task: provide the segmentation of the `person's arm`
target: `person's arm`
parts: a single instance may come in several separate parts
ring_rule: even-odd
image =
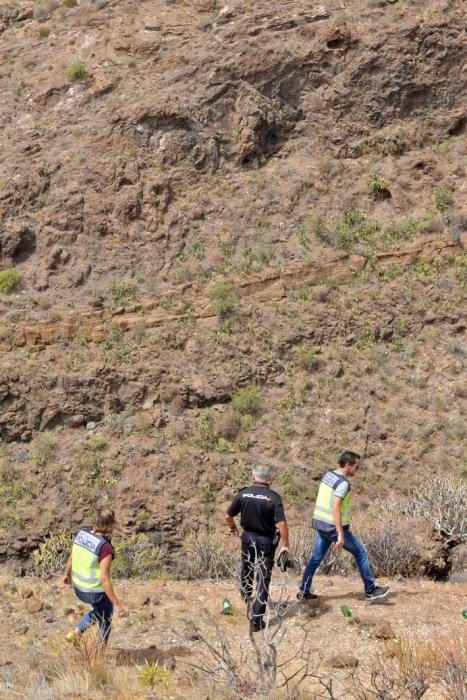
[[[65,571],[63,579],[63,584],[66,585],[70,585],[71,583],[72,560],[72,558],[71,553],[70,553],[65,566]]]
[[[278,553],[278,557],[284,551],[289,551],[289,537],[287,521],[283,520],[276,523],[276,525],[279,531],[281,540],[281,547]]]
[[[338,535],[337,543],[336,543],[338,547],[342,547],[344,543],[344,530],[342,525],[341,516],[341,509],[343,498],[335,495],[333,503],[333,519]]]
[[[239,531],[237,526],[234,520],[233,516],[232,516],[227,513],[225,517],[225,519],[229,528],[229,532],[234,535],[238,536],[239,535]]]
[[[112,556],[110,553],[100,561],[100,576],[103,589],[107,596],[111,601],[115,608],[118,616],[122,617],[126,616],[128,612],[125,607],[118,598],[114,591],[112,583],[110,579],[110,568],[112,560]]]

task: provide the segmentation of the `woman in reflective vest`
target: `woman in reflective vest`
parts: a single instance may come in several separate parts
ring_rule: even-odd
[[[73,641],[81,635],[90,624],[97,622],[100,635],[105,644],[108,640],[114,608],[119,616],[125,616],[128,612],[116,595],[111,581],[110,570],[115,555],[110,539],[115,522],[115,515],[113,509],[100,509],[97,514],[96,523],[94,529],[83,528],[79,530],[74,539],[71,553],[67,562],[63,582],[67,585],[72,584],[76,595],[81,601],[92,605],[91,610],[84,615],[75,629],[66,635],[67,641]]]

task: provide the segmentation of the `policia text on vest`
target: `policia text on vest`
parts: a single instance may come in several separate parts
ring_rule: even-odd
[[[314,548],[304,573],[297,596],[300,600],[313,597],[310,591],[313,577],[332,544],[342,547],[354,556],[363,584],[366,597],[372,600],[384,598],[389,594],[389,586],[377,586],[369,562],[367,550],[358,538],[351,530],[350,497],[350,484],[348,479],[357,473],[360,462],[360,455],[354,452],[346,451],[339,457],[339,465],[337,469],[328,471],[322,476],[313,515],[312,526],[316,531]]]
[[[241,542],[241,560],[240,591],[245,602],[249,601],[253,594],[253,584],[256,573],[256,585],[250,624],[251,631],[257,631],[264,626],[263,616],[265,612],[276,548],[278,544],[276,537],[276,529],[279,533],[281,544],[279,554],[288,551],[288,530],[282,500],[279,494],[271,489],[269,485],[272,470],[266,465],[258,465],[253,468],[253,484],[238,491],[228,509],[226,519],[231,533],[239,535],[239,533],[233,517],[239,515],[242,529]]]

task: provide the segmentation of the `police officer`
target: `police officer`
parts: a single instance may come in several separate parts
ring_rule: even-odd
[[[107,643],[111,629],[112,617],[114,609],[121,618],[127,615],[127,610],[116,595],[111,580],[110,572],[115,553],[110,539],[115,523],[115,512],[109,508],[100,508],[97,513],[94,529],[81,528],[75,536],[71,553],[67,561],[63,581],[66,586],[72,584],[76,595],[83,602],[91,605],[92,609],[84,615],[74,630],[68,633],[64,638],[70,642],[75,641],[92,622],[97,622],[100,636],[103,642]]]
[[[226,519],[230,532],[235,535],[240,535],[234,517],[239,514],[242,529],[241,542],[241,596],[247,603],[253,592],[253,577],[256,569],[256,592],[249,629],[254,632],[264,628],[263,616],[266,608],[269,587],[277,542],[275,538],[277,527],[282,545],[279,554],[289,549],[288,529],[281,497],[269,487],[271,472],[270,466],[258,465],[252,468],[253,484],[240,490],[234,498],[226,514]]]
[[[367,550],[350,528],[350,488],[349,477],[353,477],[357,473],[360,462],[360,455],[351,451],[346,451],[340,455],[337,469],[327,471],[321,480],[313,516],[312,527],[316,529],[316,537],[313,551],[304,573],[297,595],[297,600],[306,600],[318,597],[310,591],[313,576],[333,543],[349,552],[355,559],[358,570],[364,585],[365,597],[371,601],[386,598],[390,591],[389,586],[377,586],[369,562]]]

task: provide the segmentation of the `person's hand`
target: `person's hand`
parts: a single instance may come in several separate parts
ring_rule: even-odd
[[[278,554],[278,558],[283,552],[289,552],[289,548],[284,546],[279,550]]]
[[[71,585],[71,581],[69,576],[65,574],[63,578],[63,585]]]
[[[336,544],[336,545],[338,548],[342,548],[344,544],[345,539],[343,534],[339,534],[338,537]]]
[[[115,607],[118,617],[125,617],[128,615],[128,611],[123,604],[124,603],[118,602]]]

